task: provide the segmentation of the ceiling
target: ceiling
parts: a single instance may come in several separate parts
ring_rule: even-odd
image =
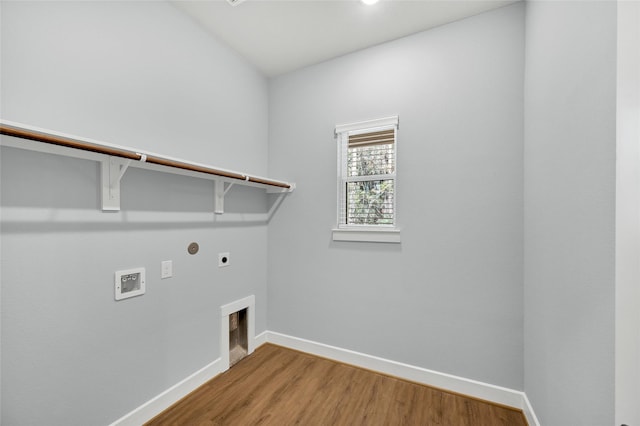
[[[252,63],[267,76],[275,76],[352,52],[458,20],[492,9],[513,3],[514,0],[384,0],[370,7],[357,0],[241,0],[233,6],[226,0],[201,0],[191,1],[175,0],[173,4],[188,14],[208,31],[229,45]]]

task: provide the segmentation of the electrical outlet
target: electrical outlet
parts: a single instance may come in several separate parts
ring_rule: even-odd
[[[161,264],[161,279],[169,278],[173,276],[172,260],[168,260],[166,261],[162,261]]]
[[[220,267],[224,267],[229,266],[230,262],[230,253],[228,252],[224,252],[226,253],[219,253],[218,258],[218,266]]]

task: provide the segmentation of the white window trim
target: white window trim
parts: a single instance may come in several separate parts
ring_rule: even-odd
[[[353,131],[367,131],[372,128],[381,127],[385,127],[396,126],[397,129],[399,123],[398,116],[392,116],[379,119],[365,121],[354,123],[339,125],[336,126],[335,130],[336,134],[341,133]]]
[[[397,225],[397,174],[394,172],[394,183],[395,187],[394,204],[394,219],[395,225],[366,226],[364,225],[340,225],[340,219],[339,214],[342,204],[341,194],[342,168],[342,158],[344,154],[341,152],[344,142],[338,139],[337,172],[337,208],[336,227],[332,229],[332,241],[339,241],[368,242],[392,243],[401,243],[400,230]],[[395,145],[396,155],[396,171],[397,169],[397,133],[399,121],[398,116],[392,116],[379,119],[341,125],[337,125],[335,129],[336,138],[345,137],[348,133],[355,134],[360,131],[365,132],[375,131],[376,128],[386,128],[394,126],[396,129],[396,141]],[[366,176],[367,180],[372,176]]]
[[[371,242],[390,243],[401,243],[400,230],[397,228],[391,227],[386,229],[378,229],[364,228],[360,229],[346,228],[334,228],[332,231],[332,237],[333,241]]]

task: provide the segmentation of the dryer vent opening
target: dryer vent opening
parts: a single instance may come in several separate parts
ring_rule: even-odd
[[[248,354],[248,339],[247,316],[247,308],[230,314],[229,317],[229,365],[230,367],[234,365]]]

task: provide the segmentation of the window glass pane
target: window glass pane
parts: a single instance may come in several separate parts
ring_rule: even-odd
[[[394,173],[395,168],[394,147],[393,143],[389,144],[384,144],[368,145],[357,147],[351,147],[348,149],[347,168],[347,172],[348,176],[366,176],[373,175],[390,174]]]
[[[346,224],[381,225],[393,225],[394,191],[394,179],[388,180],[379,180],[355,182],[346,182]]]

